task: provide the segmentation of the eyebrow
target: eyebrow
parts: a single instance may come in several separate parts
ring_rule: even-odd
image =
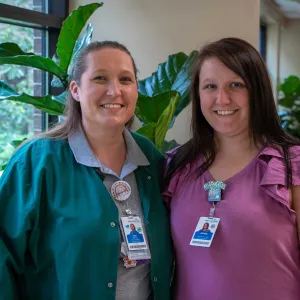
[[[210,78],[206,78],[203,80],[200,79],[200,82],[205,83],[206,82],[210,82],[214,80]]]
[[[92,74],[93,75],[95,75],[101,72],[106,73],[109,71],[105,69],[99,69],[95,70]],[[134,73],[131,71],[127,69],[122,69],[120,73],[133,75],[134,77]]]
[[[241,77],[237,76],[233,77],[228,81],[240,81],[244,82],[244,81]],[[214,79],[210,78],[206,78],[203,80],[200,79],[199,82],[202,83],[211,82],[215,81]]]

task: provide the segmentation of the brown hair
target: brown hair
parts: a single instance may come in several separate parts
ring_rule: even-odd
[[[62,123],[58,124],[48,131],[37,136],[40,137],[46,137],[54,139],[64,139],[70,136],[77,129],[79,124],[80,124],[82,115],[81,110],[80,103],[74,100],[71,93],[68,91],[68,95],[64,113],[65,118]],[[86,71],[87,67],[86,59],[89,54],[100,50],[105,48],[109,48],[121,50],[129,55],[132,61],[133,66],[136,80],[138,71],[134,60],[131,54],[127,48],[123,45],[115,41],[96,41],[92,42],[80,52],[74,64],[73,68],[70,83],[73,79],[79,86],[81,80],[82,74]],[[133,118],[127,122],[126,126],[129,126],[131,123]]]
[[[289,155],[289,147],[293,145],[299,145],[299,140],[288,135],[283,129],[280,123],[278,116],[269,75],[263,59],[254,47],[244,40],[236,38],[225,38],[205,45],[201,50],[193,65],[190,89],[190,97],[192,104],[192,115],[191,126],[192,136],[191,140],[178,149],[172,158],[166,173],[165,184],[167,185],[176,172],[182,169],[185,165],[194,161],[200,156],[204,157],[205,161],[201,166],[198,174],[199,176],[206,171],[215,159],[216,151],[216,147],[214,139],[214,132],[212,128],[203,116],[200,105],[199,86],[199,75],[203,62],[208,59],[214,57],[218,58],[221,62],[243,79],[249,92],[250,117],[249,124],[249,134],[255,145],[272,145],[276,147],[283,153],[287,171],[287,184],[289,187],[292,183],[291,165]]]

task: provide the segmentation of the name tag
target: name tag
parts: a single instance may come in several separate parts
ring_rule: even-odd
[[[190,244],[192,246],[206,247],[210,247],[211,244],[220,221],[220,218],[216,218],[200,217],[200,218],[193,234]]]
[[[122,225],[127,246],[130,251],[140,250],[144,250],[148,249],[147,243],[146,242],[142,224],[140,217],[136,216],[129,216],[127,217],[123,217],[121,218],[122,222]]]

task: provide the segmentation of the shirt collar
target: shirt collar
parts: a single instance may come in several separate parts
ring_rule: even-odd
[[[78,129],[68,138],[69,144],[74,156],[76,161],[81,164],[91,167],[100,167],[104,165],[98,160],[96,156],[91,149],[81,126],[80,125]],[[124,128],[123,134],[127,148],[126,163],[130,163],[131,165],[140,166],[146,166],[150,164],[148,160],[145,155],[136,142],[127,128]]]

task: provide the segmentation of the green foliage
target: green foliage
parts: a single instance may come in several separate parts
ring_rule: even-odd
[[[155,122],[148,123],[137,130],[138,133],[148,137],[161,151],[165,146],[166,148],[165,139],[166,135],[175,113],[177,107],[181,97],[179,93],[168,93],[173,95],[171,99],[165,98],[168,100],[168,104],[166,108],[160,114]]]
[[[94,3],[83,6],[81,6],[69,15],[64,22],[58,39],[56,55],[54,60],[36,55],[32,53],[25,52],[15,43],[7,42],[0,44],[0,65],[23,65],[42,70],[47,72],[55,76],[54,85],[58,86],[57,80],[61,81],[63,87],[66,91],[68,84],[68,78],[69,74],[67,72],[70,61],[72,61],[74,55],[78,55],[78,52],[90,41],[92,32],[89,26],[79,43],[76,43],[79,35],[86,23],[86,22],[93,12],[103,4],[101,3]],[[22,94],[10,96],[7,100],[20,101],[30,104],[45,112],[53,114],[62,114],[63,110],[63,106],[62,103],[65,103],[65,99],[61,98],[67,94],[65,93],[61,94],[58,98],[48,95],[39,98],[23,93]],[[5,91],[1,91],[3,84],[0,88],[0,95],[5,93]],[[59,104],[57,101],[59,98]]]
[[[169,127],[174,116],[180,100],[181,96],[179,93],[176,96],[172,97],[169,104],[160,117],[157,122],[155,130],[155,143],[158,148],[161,149],[163,145],[167,131],[168,131]]]
[[[171,98],[177,95],[177,91],[166,91],[152,97],[150,97],[140,94],[139,95],[136,107],[135,113],[138,118],[145,124],[154,122],[155,124],[169,104]]]
[[[299,138],[300,138],[300,79],[296,76],[292,75],[292,76],[287,77],[284,81],[280,86],[280,90],[284,96],[279,100],[279,104],[281,108],[279,114],[282,124],[283,128],[290,134]]]
[[[168,91],[177,91],[181,95],[178,106],[176,109],[174,117],[176,116],[188,105],[190,101],[189,97],[190,75],[191,67],[195,58],[199,51],[192,51],[189,56],[181,52],[177,53],[178,54],[169,55],[167,61],[158,65],[157,71],[156,71],[149,77],[143,80],[139,81],[139,93],[145,96],[152,97]]]
[[[196,51],[192,51],[189,56],[181,52],[168,56],[167,61],[159,64],[157,70],[149,77],[143,80],[139,81],[139,97],[137,102],[136,115],[144,126],[137,131],[146,136],[153,141],[158,148],[163,151],[170,150],[172,146],[177,146],[176,141],[166,142],[165,137],[168,130],[171,126],[175,118],[190,102],[189,96],[190,78],[191,67],[198,52]]]
[[[22,138],[29,135],[33,132],[33,107],[24,103],[8,101],[5,100],[0,102],[0,166],[9,159],[15,148],[10,144],[10,140]],[[0,79],[4,80],[9,83],[14,90],[21,91],[28,94],[33,93],[33,73],[32,69],[22,66],[9,64],[5,65],[0,65]],[[0,43],[6,42],[13,43],[17,43],[26,52],[33,52],[33,44],[34,30],[30,28],[4,24],[0,23]],[[33,2],[26,0],[2,0],[0,3],[12,5],[29,9],[33,9]]]
[[[24,93],[20,94],[19,94],[13,89],[9,86],[3,81],[0,80],[0,101],[4,100],[8,100],[20,102],[34,105],[35,107],[40,109],[50,114],[55,115],[60,115],[62,114],[64,109],[64,105],[56,101],[57,97],[53,97],[50,95],[38,97],[39,96],[30,96]]]
[[[65,81],[67,74],[59,68],[53,60],[36,55],[33,53],[29,53],[23,52],[17,44],[13,43],[2,43],[0,46],[0,65],[9,64],[29,66],[29,67],[36,68],[41,70],[46,71],[58,77],[63,81]]]
[[[59,65],[62,70],[67,71],[69,65],[71,60],[75,44],[81,32],[87,21],[94,12],[98,8],[104,4],[100,3],[93,3],[88,5],[83,6],[79,6],[79,8],[73,11],[64,22],[58,39],[57,48],[57,54],[59,58],[60,63]]]

